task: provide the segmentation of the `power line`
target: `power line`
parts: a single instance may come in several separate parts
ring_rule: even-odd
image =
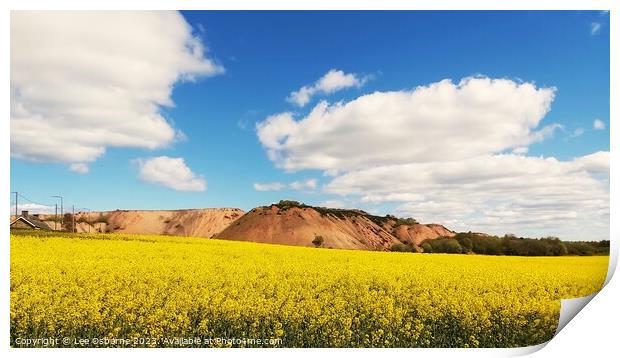
[[[58,205],[56,204],[58,203],[49,204],[43,203],[30,199],[24,195],[18,192],[11,192],[11,194],[15,194],[15,199],[14,203],[17,204],[19,198],[20,198],[32,204],[53,208]],[[61,211],[61,215],[63,211],[63,197],[58,195],[52,196],[54,198],[59,198],[61,203],[60,207]],[[87,211],[91,211],[91,209],[86,207],[76,207],[74,208],[80,211],[86,210]]]
[[[63,197],[58,195],[54,195],[50,197],[57,198],[61,199],[60,200],[61,208],[61,216],[64,216],[63,209]]]
[[[35,201],[30,199],[22,194],[18,192],[11,192],[11,194],[15,194],[15,215],[18,216],[18,202],[20,197],[27,202],[33,204],[45,207],[54,208],[54,222],[55,230],[57,225],[58,217],[58,203],[50,204],[46,204]],[[75,204],[73,204],[71,209],[71,220],[72,230],[77,233],[76,226],[75,210],[76,210]],[[51,197],[60,199],[60,211],[62,217],[64,213],[63,197],[59,195],[55,195]],[[82,207],[77,209],[81,211],[84,210],[88,212],[88,219],[90,219],[91,212],[92,210],[90,208]],[[89,229],[90,232],[90,226]]]
[[[53,204],[45,204],[38,202],[32,200],[26,197],[22,194],[15,192],[12,193],[16,193],[16,197],[18,196],[27,201],[33,204],[49,207],[53,207]]]

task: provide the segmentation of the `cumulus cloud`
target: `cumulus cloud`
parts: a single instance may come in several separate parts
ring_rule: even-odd
[[[561,161],[554,158],[532,157],[517,155],[495,155],[475,157],[459,161],[398,164],[358,170],[335,177],[324,189],[328,193],[366,198],[371,197],[374,203],[401,201],[394,211],[401,216],[412,216],[424,222],[440,222],[458,230],[490,231],[497,234],[509,232],[525,235],[560,235],[566,238],[595,239],[606,238],[609,220],[609,199],[608,188],[609,152],[598,152],[569,161]],[[588,232],[588,237],[574,237]]]
[[[584,156],[573,159],[576,166],[578,168],[594,174],[602,174],[609,175],[610,167],[610,152],[601,151]]]
[[[320,207],[335,208],[342,209],[347,208],[347,206],[345,202],[340,200],[328,200],[321,202],[317,205]]]
[[[22,211],[27,211],[31,214],[55,214],[55,206],[51,206],[31,203],[18,203],[17,209],[20,216]],[[10,208],[11,215],[15,215],[15,206],[13,202]],[[58,209],[58,214],[60,214],[60,206]]]
[[[81,174],[85,174],[89,172],[89,168],[87,164],[81,163],[74,163],[70,165],[70,170],[76,173]]]
[[[270,116],[256,126],[257,134],[270,159],[279,167],[289,171],[306,169],[335,170],[341,171],[388,164],[445,160],[458,160],[490,153],[499,153],[509,149],[523,147],[551,136],[560,125],[554,124],[540,128],[541,120],[549,110],[554,97],[555,87],[540,88],[531,83],[523,83],[505,79],[475,78],[465,78],[457,84],[448,79],[408,91],[375,92],[345,103],[330,104],[322,102],[315,106],[305,117],[298,119],[291,113],[281,113]]]
[[[583,135],[584,131],[584,129],[582,128],[577,128],[568,136],[571,138],[575,138],[580,136]]]
[[[606,128],[605,123],[601,120],[597,118],[597,119],[594,120],[593,124],[593,128],[596,130],[603,130]]]
[[[223,68],[205,56],[205,49],[199,38],[192,35],[192,29],[179,12],[162,11],[74,12],[13,11],[11,15],[11,157],[39,162],[62,162],[72,164],[71,169],[81,173],[85,172],[86,164],[102,156],[108,147],[127,147],[153,149],[165,147],[182,135],[161,113],[160,108],[174,106],[171,96],[174,85],[180,81],[192,81],[201,76],[212,76],[223,72]]]
[[[301,118],[287,112],[270,116],[256,126],[257,135],[271,160],[286,171],[313,169],[321,170],[330,180],[322,189],[324,193],[341,196],[342,201],[355,202],[357,206],[379,207],[401,216],[412,216],[423,222],[439,222],[455,230],[479,231],[497,234],[512,233],[527,236],[555,235],[567,239],[595,240],[608,238],[609,218],[609,152],[598,152],[568,160],[528,156],[528,146],[551,137],[559,129],[569,137],[583,135],[583,127],[568,133],[562,125],[555,123],[542,125],[542,120],[549,111],[557,89],[525,82],[472,76],[457,83],[445,80],[407,91],[377,92],[365,95],[346,103],[329,104],[323,101]]]
[[[394,202],[398,202],[415,201],[420,200],[424,198],[421,194],[411,193],[374,193],[361,196],[360,201],[362,203],[376,204]]]
[[[253,186],[255,190],[260,191],[279,191],[285,188],[284,184],[277,182],[273,182],[275,183],[254,183]]]
[[[309,180],[301,181],[295,181],[289,184],[289,187],[294,190],[312,190],[316,189],[317,184],[317,180],[315,179],[307,179]]]
[[[260,191],[279,191],[284,189],[288,187],[293,190],[312,190],[316,189],[317,185],[317,179],[309,179],[302,181],[296,181],[292,182],[287,185],[279,182],[267,183],[254,183],[253,186],[255,190]]]
[[[159,185],[178,191],[189,191],[202,192],[206,190],[207,186],[205,179],[193,173],[191,169],[186,165],[183,158],[172,158],[165,156],[161,156],[144,160],[140,159],[136,160],[139,168],[139,177],[142,181]]]
[[[298,106],[302,107],[311,101],[312,97],[318,94],[330,94],[347,88],[356,87],[358,88],[364,85],[367,81],[369,77],[361,77],[356,74],[352,73],[347,74],[340,70],[332,69],[313,84],[309,86],[304,86],[297,91],[293,91],[286,100]]]

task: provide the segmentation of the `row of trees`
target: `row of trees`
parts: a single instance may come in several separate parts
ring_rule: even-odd
[[[429,253],[469,253],[493,255],[536,256],[553,256],[576,255],[582,256],[597,255],[609,255],[609,240],[597,242],[578,242],[562,241],[558,238],[554,237],[550,237],[537,239],[525,238],[519,238],[512,235],[507,235],[503,237],[491,236],[483,235],[469,232],[471,233],[459,233],[450,238],[442,238],[424,241],[421,246],[424,252]]]

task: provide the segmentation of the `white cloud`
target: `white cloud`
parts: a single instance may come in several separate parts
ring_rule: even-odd
[[[584,131],[584,129],[582,128],[576,128],[570,135],[571,138],[579,137],[579,136],[583,135]]]
[[[557,123],[552,124],[548,125],[537,131],[532,134],[529,140],[530,143],[540,142],[544,140],[549,138],[553,138],[556,130],[558,129],[566,133],[565,127]]]
[[[597,119],[594,120],[593,124],[593,128],[596,130],[603,130],[606,128],[605,123],[601,120],[597,118]]]
[[[345,202],[340,200],[328,200],[321,202],[317,205],[320,207],[334,208],[341,209],[347,208],[347,206]]]
[[[289,184],[289,187],[294,190],[312,190],[316,189],[317,184],[317,180],[315,179],[307,179],[309,180],[301,181],[295,181]]]
[[[72,163],[74,164],[70,164],[70,170],[76,173],[81,174],[85,174],[89,172],[89,168],[87,164],[81,163]]]
[[[139,167],[139,178],[143,181],[163,186],[178,191],[194,191],[201,192],[206,190],[207,186],[205,179],[193,173],[191,169],[186,165],[183,158],[172,158],[165,156],[161,156],[143,160],[141,159],[135,160]]]
[[[413,193],[376,193],[374,194],[364,195],[360,198],[360,202],[374,204],[390,202],[398,202],[415,201],[420,200],[424,198],[421,194]]]
[[[426,200],[428,201],[411,202],[407,202],[400,205],[395,209],[395,215],[403,217],[414,217],[418,220],[425,223],[436,223],[444,225],[453,230],[458,230],[477,231],[468,223],[464,224],[464,220],[476,212],[471,206],[466,203],[459,201],[440,201]]]
[[[610,152],[600,151],[585,156],[579,157],[574,159],[575,164],[579,169],[584,170],[591,173],[598,174],[604,174],[607,176],[609,175],[610,167]]]
[[[18,206],[18,214],[20,216],[22,211],[27,211],[31,214],[55,214],[55,206],[49,206],[45,205],[30,203],[18,203],[17,208]],[[10,208],[11,215],[15,215],[15,207],[14,202]],[[58,207],[58,213],[60,216],[60,207]]]
[[[606,239],[609,225],[609,197],[608,188],[609,152],[599,152],[569,161],[560,161],[554,158],[528,157],[517,155],[487,155],[458,161],[397,164],[353,171],[334,178],[324,189],[327,193],[358,197],[374,197],[373,203],[389,202],[402,196],[395,212],[402,216],[412,216],[423,222],[439,222],[457,230],[485,231],[500,234],[508,232],[529,236],[556,235],[571,239]]]
[[[285,188],[284,184],[277,182],[273,182],[275,183],[254,183],[253,186],[255,190],[260,191],[279,191]]]
[[[532,83],[478,77],[462,79],[457,85],[448,79],[409,91],[377,92],[362,96],[347,103],[329,104],[323,101],[301,119],[290,113],[278,113],[257,124],[257,134],[269,157],[279,167],[289,171],[319,169],[332,180],[321,189],[327,194],[340,195],[343,201],[381,207],[402,216],[412,216],[424,222],[438,222],[456,230],[468,230],[502,234],[509,232],[526,236],[556,235],[566,239],[596,240],[608,238],[609,218],[609,152],[599,152],[565,161],[549,158],[527,156],[529,145],[552,137],[557,129],[571,136],[583,135],[583,127],[569,133],[560,123],[541,124],[554,99],[555,87],[538,87]]]
[[[292,182],[287,185],[279,182],[267,183],[254,183],[253,186],[255,190],[260,191],[279,191],[284,189],[288,187],[293,190],[312,190],[316,189],[317,185],[317,179],[309,179],[302,181],[296,181]]]
[[[409,91],[377,92],[362,96],[350,102],[331,104],[320,102],[306,117],[296,120],[292,113],[282,113],[270,116],[257,124],[257,134],[269,157],[277,166],[289,171],[305,169],[316,169],[328,171],[341,171],[387,164],[444,160],[458,160],[490,153],[499,153],[509,149],[523,147],[551,136],[554,130],[562,126],[555,123],[539,129],[541,120],[549,110],[556,88],[537,88],[533,83],[519,83],[506,79],[466,78],[457,84],[448,79]]]
[[[292,92],[286,100],[296,105],[302,107],[311,101],[312,97],[318,94],[330,94],[346,88],[355,87],[359,88],[365,84],[369,78],[367,77],[360,77],[353,73],[346,74],[340,70],[332,69],[311,86],[304,86],[297,91]]]
[[[599,33],[601,29],[602,25],[601,23],[597,22],[592,22],[591,25],[591,35],[595,35]]]
[[[40,162],[62,162],[77,165],[78,171],[83,171],[85,165],[103,155],[107,147],[127,147],[153,149],[165,147],[182,136],[160,112],[160,108],[173,106],[171,95],[174,85],[180,81],[191,81],[200,76],[209,76],[224,72],[222,68],[205,56],[205,49],[199,38],[193,36],[191,27],[178,12],[159,11],[69,12],[15,11],[11,13],[11,155],[16,158]]]

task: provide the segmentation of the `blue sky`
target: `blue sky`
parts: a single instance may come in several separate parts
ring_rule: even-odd
[[[19,191],[32,201],[44,204],[54,203],[51,195],[64,194],[65,203],[96,210],[201,208],[206,207],[239,207],[246,210],[286,198],[296,199],[312,204],[330,203],[358,207],[381,214],[395,212],[417,216],[415,210],[405,210],[407,204],[418,205],[417,201],[362,201],[360,192],[321,190],[336,177],[377,166],[409,163],[369,163],[367,167],[344,168],[335,176],[324,166],[302,166],[292,172],[268,156],[267,147],[257,135],[256,124],[275,114],[290,113],[296,121],[302,121],[320,101],[348,103],[363,95],[378,92],[409,91],[447,79],[456,83],[468,77],[510,80],[515,83],[531,83],[537,88],[556,88],[549,109],[531,132],[557,124],[552,136],[526,144],[528,157],[553,157],[564,163],[593,153],[609,151],[609,15],[596,11],[514,12],[472,11],[364,12],[190,12],[180,13],[191,28],[191,34],[209,49],[203,54],[211,65],[222,68],[205,70],[193,81],[174,80],[171,95],[174,107],[157,106],[159,112],[181,136],[163,146],[154,149],[120,144],[105,145],[105,152],[94,159],[80,160],[88,165],[89,173],[81,174],[68,170],[70,159],[17,153],[12,111],[11,191]],[[206,191],[175,190],[140,178],[141,163],[160,156],[183,159],[186,166],[206,183]],[[289,95],[303,86],[311,86],[330,70],[339,70],[363,80],[358,85],[314,96],[306,106],[298,106],[286,100]],[[510,230],[528,234],[539,232],[562,235],[550,219],[533,232],[525,228],[527,221],[517,221],[507,228],[477,220],[486,212],[483,208],[468,218],[436,217],[423,209],[425,220],[450,222],[457,227],[473,226],[478,229],[491,231]],[[316,179],[316,187],[298,190],[257,191],[255,183],[278,183],[290,188],[290,182]],[[12,93],[27,93],[25,84],[12,82]],[[12,28],[12,42],[20,41],[20,29]],[[595,238],[603,238],[608,214]],[[593,128],[595,119],[602,121],[604,128]],[[511,153],[511,148],[488,154]],[[18,62],[12,55],[12,74]],[[58,147],[66,147],[66,141],[58,141]],[[471,141],[486,141],[473,135]],[[71,64],[71,52],[67,52],[67,61]],[[61,92],[63,83],[55,83]]]

